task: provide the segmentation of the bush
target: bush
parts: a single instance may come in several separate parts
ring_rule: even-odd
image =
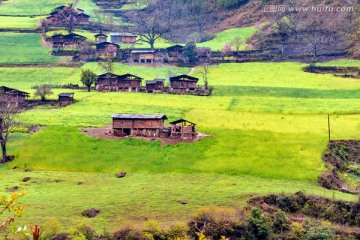
[[[286,219],[286,215],[284,211],[278,210],[280,211],[276,212],[273,224],[274,232],[278,233],[282,233],[283,231],[288,229],[289,228],[289,224],[288,224]]]
[[[171,226],[165,230],[167,239],[185,239],[190,228],[186,224],[182,223],[175,223]]]
[[[284,211],[293,213],[300,209],[299,208],[297,202],[286,196],[281,196],[277,198],[277,204],[281,210],[282,209]]]
[[[249,239],[265,239],[267,238],[269,234],[271,229],[271,225],[269,219],[263,215],[263,214],[261,210],[256,208],[252,208],[250,212],[250,215],[247,220],[247,231]]]
[[[215,239],[219,239],[223,236],[227,237],[240,238],[244,233],[244,228],[239,220],[239,217],[236,209],[215,207],[201,209],[196,213],[193,219],[189,224],[190,228],[190,234],[192,237],[196,237],[196,232],[200,231],[206,236]]]
[[[60,231],[62,227],[61,223],[58,220],[54,219],[50,219],[46,221],[42,224],[42,228],[41,230],[43,234],[43,237],[47,239],[56,236]]]
[[[290,226],[290,230],[291,230],[289,235],[289,239],[292,240],[300,240],[304,239],[306,231],[302,225],[300,223],[296,222],[292,222]]]
[[[123,224],[125,225],[114,233],[113,238],[115,240],[137,240],[142,239],[142,237],[141,233],[135,226],[128,224]]]
[[[159,222],[155,220],[149,220],[145,222],[144,226],[144,230],[143,230],[145,238],[147,239],[151,239],[158,240],[165,239],[165,234]]]
[[[306,233],[305,238],[307,240],[330,240],[334,238],[334,234],[332,230],[328,227],[324,226],[317,226],[312,228]]]

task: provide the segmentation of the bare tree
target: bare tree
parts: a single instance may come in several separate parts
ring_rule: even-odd
[[[202,67],[202,71],[201,71],[203,78],[204,83],[204,87],[207,91],[208,87],[208,79],[209,71],[209,67],[208,63],[204,63],[201,67]]]
[[[235,36],[231,43],[231,45],[236,49],[234,50],[239,51],[244,41],[243,40],[240,36]]]
[[[96,24],[98,28],[100,33],[102,33],[105,29],[112,29],[114,26],[114,19],[113,14],[107,14],[102,10],[94,10],[93,13],[95,17],[96,21]]]
[[[134,24],[134,30],[138,33],[140,37],[139,41],[147,43],[150,45],[151,49],[154,49],[154,45],[157,40],[161,38],[170,33],[175,22],[178,21],[180,2],[179,0],[164,0],[160,1],[152,2],[151,1],[147,3],[147,7],[134,13],[129,17]]]
[[[1,94],[0,99],[0,143],[2,151],[2,154],[1,163],[5,163],[8,161],[7,152],[7,143],[9,139],[10,128],[15,125],[15,116],[17,112],[18,109],[14,107],[7,101],[5,96]]]
[[[108,73],[112,73],[113,69],[113,59],[109,56],[107,57],[106,57],[105,61],[100,61],[99,60],[98,65],[102,68]]]

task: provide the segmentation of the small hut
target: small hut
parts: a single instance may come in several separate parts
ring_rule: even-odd
[[[154,91],[158,91],[163,92],[164,90],[164,85],[165,79],[153,79],[155,80],[146,81],[146,92],[149,93],[153,93]]]
[[[128,33],[110,33],[110,38],[111,42],[119,44],[121,43],[128,44],[134,44],[136,41],[137,36],[136,34]]]
[[[105,56],[112,57],[117,57],[118,55],[119,50],[120,46],[117,44],[112,43],[108,42],[102,42],[95,44],[96,46],[96,53],[100,56],[107,57]]]
[[[194,77],[189,76],[184,74],[185,75],[181,75],[173,77],[170,78],[170,88],[171,92],[176,93],[185,93],[187,92],[196,90],[196,85],[199,79]]]
[[[133,62],[140,63],[154,63],[155,59],[155,55],[156,51],[154,50],[132,50],[131,53],[131,57],[133,61]]]
[[[195,137],[196,139],[196,132],[195,128],[196,124],[191,122],[184,119],[180,119],[172,122],[170,122],[171,126],[171,138],[178,139],[193,140]]]
[[[98,43],[107,42],[108,35],[101,33],[94,35],[95,37],[95,42]]]
[[[66,106],[72,104],[74,101],[74,93],[60,93],[58,96],[58,105],[61,106]]]

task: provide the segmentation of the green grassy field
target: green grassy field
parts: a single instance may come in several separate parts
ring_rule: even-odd
[[[339,59],[341,60],[336,60],[322,63],[318,63],[315,65],[320,66],[331,66],[348,67],[360,67],[360,60],[348,59]]]
[[[316,182],[317,176],[325,170],[321,157],[327,143],[327,114],[331,113],[331,139],[360,139],[359,93],[360,82],[353,79],[335,77],[330,74],[314,74],[303,72],[304,63],[247,63],[243,64],[223,64],[210,67],[209,84],[214,87],[214,95],[207,97],[136,93],[107,93],[75,91],[76,103],[64,108],[44,106],[22,113],[17,120],[28,125],[39,125],[47,128],[31,135],[16,134],[10,145],[10,152],[16,155],[16,160],[8,165],[9,169],[2,167],[0,172],[3,176],[0,180],[8,187],[19,185],[30,193],[21,201],[28,206],[28,215],[23,218],[24,223],[45,221],[47,216],[56,216],[69,227],[83,218],[79,214],[84,208],[93,207],[103,209],[103,213],[89,222],[101,231],[105,225],[113,228],[128,220],[141,224],[144,218],[155,218],[163,222],[188,219],[190,215],[200,207],[212,205],[221,206],[243,206],[246,200],[254,194],[293,192],[300,190],[331,197],[334,192],[321,189]],[[163,146],[158,142],[147,142],[135,139],[117,140],[104,140],[86,136],[79,129],[86,127],[104,127],[111,123],[110,115],[117,112],[144,113],[165,113],[170,121],[183,117],[196,123],[199,131],[210,136],[197,142]],[[0,76],[8,86],[28,90],[31,86],[49,81],[51,68],[0,68]],[[189,72],[188,68],[156,68],[115,64],[114,73],[131,73],[149,79]],[[66,68],[52,68],[52,84],[79,83],[80,69]],[[89,63],[82,67],[101,73],[102,69],[95,63]],[[130,175],[120,180],[115,178],[114,173],[125,169]],[[36,170],[27,174],[20,170],[9,170],[14,167],[29,168]],[[18,182],[27,175],[34,179],[28,185]],[[335,193],[336,197],[349,200],[356,198],[345,194]],[[176,203],[183,198],[190,203],[185,206]],[[192,75],[200,76],[201,68],[197,68]],[[77,181],[84,181],[83,185],[77,185]],[[78,196],[88,196],[85,201]],[[57,199],[58,204],[54,206],[53,199]],[[58,94],[63,89],[55,89]]]
[[[6,17],[2,16],[1,18],[0,16],[0,28],[3,29],[35,29],[37,26],[37,22],[40,20],[39,17],[32,17],[34,18],[26,17]]]
[[[45,15],[51,12],[51,10],[58,6],[65,5],[69,3],[70,2],[74,2],[76,1],[68,0],[39,0],[35,1],[21,0],[6,0],[8,1],[3,1],[0,5],[0,13],[2,14],[15,15]]]
[[[288,181],[265,179],[246,176],[233,176],[210,174],[162,174],[128,173],[126,177],[122,179],[115,178],[114,174],[104,173],[76,173],[56,171],[38,171],[26,172],[18,170],[7,170],[0,166],[0,183],[1,187],[0,194],[5,194],[4,189],[19,186],[19,190],[25,190],[29,193],[19,202],[27,206],[23,217],[16,220],[16,224],[31,226],[37,222],[41,227],[43,223],[56,219],[64,225],[64,230],[75,226],[80,222],[85,222],[101,232],[105,229],[112,231],[125,222],[133,222],[140,225],[147,219],[157,219],[167,224],[178,221],[187,221],[199,208],[208,206],[235,207],[243,207],[247,199],[252,196],[271,193],[293,193],[304,188],[307,193],[347,200],[355,200],[354,196],[323,189],[312,182],[300,181]],[[81,212],[89,208],[96,208],[102,211],[96,218],[88,219],[81,216]],[[26,183],[20,181],[25,177],[31,177],[30,181]],[[179,204],[180,199],[188,201],[187,205]],[[78,182],[84,183],[78,186]]]
[[[213,51],[217,51],[222,50],[227,43],[231,43],[233,41],[234,37],[240,37],[243,41],[243,43],[240,50],[244,50],[246,46],[245,41],[250,37],[257,31],[256,27],[248,27],[246,28],[234,28],[226,30],[222,32],[217,33],[214,39],[202,43],[198,43],[197,46],[200,47],[208,47],[212,49]]]
[[[35,33],[7,33],[0,33],[0,42],[2,43],[0,47],[0,54],[1,58],[0,60],[0,64],[9,64],[32,63],[50,63],[58,61],[61,58],[50,55],[51,49],[42,47],[42,41],[40,35]]]

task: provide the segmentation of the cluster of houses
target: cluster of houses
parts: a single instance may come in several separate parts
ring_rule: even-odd
[[[162,114],[113,114],[112,117],[113,120],[112,125],[112,131],[114,136],[124,137],[129,136],[145,137],[158,138],[166,138],[177,139],[192,140],[196,138],[197,134],[195,128],[196,124],[191,122],[184,119],[180,119],[169,123],[172,125],[168,127],[165,126],[164,121],[168,119],[166,115]]]
[[[11,88],[4,86],[0,86],[0,102],[3,103],[7,104],[8,107],[25,108],[27,107],[26,104],[29,99],[30,93]],[[66,106],[72,104],[74,101],[74,93],[60,93],[58,96],[57,105],[62,106]]]
[[[72,10],[76,13],[75,14],[73,17],[75,18],[76,23],[82,23],[89,22],[89,18],[91,17],[83,12],[85,11],[79,8],[75,9],[72,8],[72,5],[66,6],[62,5],[64,6],[60,6],[54,9],[46,19],[47,23],[52,24],[56,23],[57,19],[57,15],[61,13],[61,11],[63,11],[67,9],[74,9]]]
[[[132,49],[130,48],[137,42],[137,35],[130,33],[110,33],[110,40],[108,41],[109,36],[103,33],[95,34],[95,43],[92,45],[95,46],[96,57],[106,57],[117,58],[128,62],[149,64],[157,62],[162,62],[173,63],[177,62],[182,58],[182,54],[184,50],[184,46],[180,45],[176,45],[163,49],[159,49],[155,50],[151,49]],[[60,34],[56,34],[50,37],[50,41],[54,51],[73,49],[79,49],[80,45],[86,42],[87,38],[78,34],[72,33],[66,35]],[[197,48],[197,58],[204,61],[210,57],[211,49],[209,48]],[[119,50],[122,44],[132,46],[128,49]]]
[[[148,81],[145,81],[145,85],[143,88],[142,84],[143,78],[130,74],[118,75],[111,73],[105,73],[98,76],[96,80],[95,85],[96,90],[100,91],[123,92],[135,92],[158,93],[183,94],[210,95],[211,94],[210,90],[202,87],[198,87],[197,83],[199,79],[191,76],[186,75],[182,75],[170,77],[170,85],[165,87],[165,79],[156,79]]]

